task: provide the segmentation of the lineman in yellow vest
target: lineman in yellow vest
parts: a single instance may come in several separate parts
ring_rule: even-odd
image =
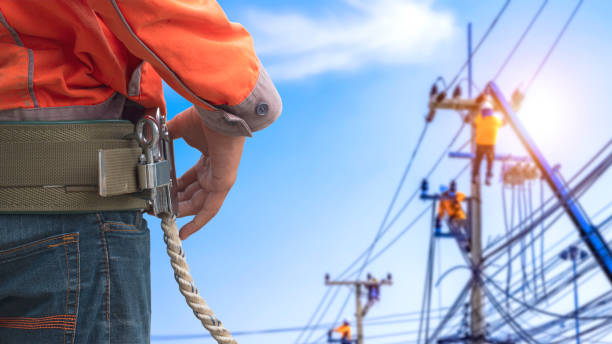
[[[448,215],[448,226],[450,231],[456,239],[461,249],[467,252],[470,252],[470,236],[467,224],[467,216],[463,209],[461,204],[466,198],[465,194],[456,190],[456,183],[453,179],[450,184],[450,188],[443,185],[439,188],[441,193],[439,199],[438,213],[435,226],[438,233],[441,227],[441,221]]]
[[[480,166],[485,155],[487,159],[486,186],[491,184],[490,178],[493,176],[492,171],[495,152],[495,146],[497,142],[497,138],[498,130],[505,124],[502,119],[494,114],[494,108],[492,102],[488,99],[484,104],[480,112],[473,121],[476,133],[476,153],[473,166],[472,178],[472,182],[476,183],[479,177]]]

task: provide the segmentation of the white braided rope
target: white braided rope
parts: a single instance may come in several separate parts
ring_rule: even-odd
[[[176,223],[176,219],[173,216],[165,215],[162,218],[162,228],[164,232],[164,240],[167,246],[167,252],[171,260],[171,264],[175,274],[175,278],[179,286],[180,292],[185,298],[187,303],[201,323],[210,333],[213,338],[220,344],[239,344],[231,335],[231,334],[216,317],[213,311],[199,294],[198,290],[195,286],[186,261],[181,241]]]

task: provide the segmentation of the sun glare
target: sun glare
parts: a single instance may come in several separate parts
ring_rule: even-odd
[[[546,144],[562,143],[562,132],[567,129],[563,126],[568,115],[566,112],[567,107],[564,104],[565,100],[555,94],[549,89],[534,89],[525,99],[518,114],[521,121],[534,139],[538,142]]]

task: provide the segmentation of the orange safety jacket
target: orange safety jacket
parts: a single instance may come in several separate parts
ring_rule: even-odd
[[[340,333],[343,339],[351,339],[351,329],[350,325],[345,325],[343,324],[333,330],[335,332]]]
[[[475,141],[477,145],[495,145],[497,142],[498,131],[504,124],[503,120],[497,116],[493,115],[484,117],[481,113],[476,116],[474,120],[476,135]]]
[[[119,119],[129,99],[145,108],[160,108],[165,112],[162,78],[176,91],[195,105],[208,128],[230,135],[250,136],[252,132],[266,127],[280,115],[282,105],[278,94],[256,55],[250,35],[241,25],[230,22],[217,2],[213,0],[2,0],[0,4],[0,121],[99,119]]]
[[[454,198],[450,197],[448,192],[446,192],[441,195],[438,208],[438,218],[443,219],[446,213],[452,219],[456,219],[463,220],[467,218],[465,213],[462,208],[461,203],[465,200],[466,196],[463,192],[456,192]]]

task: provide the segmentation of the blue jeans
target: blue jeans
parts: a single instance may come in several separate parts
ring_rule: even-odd
[[[42,343],[83,344],[150,343],[150,254],[149,233],[146,222],[140,212],[103,212],[96,214],[21,215],[0,215],[0,342],[5,344]]]

